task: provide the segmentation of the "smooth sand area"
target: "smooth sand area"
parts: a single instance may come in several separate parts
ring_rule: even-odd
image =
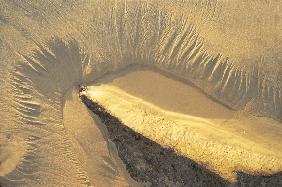
[[[138,97],[169,111],[173,111],[178,113],[187,114],[194,116],[209,118],[222,119],[231,118],[234,114],[233,112],[222,105],[212,100],[203,94],[200,90],[186,84],[182,82],[172,79],[153,71],[146,68],[141,68],[144,69],[139,71],[134,67],[130,67],[125,70],[119,73],[114,74],[104,78],[100,81],[109,85],[115,86],[134,96]]]
[[[282,170],[282,126],[277,122],[268,118],[262,118],[250,116],[242,112],[235,112],[216,102],[191,85],[186,84],[150,70],[142,69],[143,70],[133,71],[129,70],[115,75],[110,75],[89,87],[87,96],[100,104],[117,117],[127,126],[162,145],[171,147],[179,154],[190,158],[204,165],[230,181],[234,181],[236,178],[234,171],[241,171],[252,174],[271,174]]]
[[[75,149],[76,156],[80,163],[76,163],[81,165],[84,171],[86,171],[90,184],[95,184],[95,186],[139,186],[139,184],[132,179],[127,172],[124,165],[117,155],[117,151],[115,146],[108,138],[107,132],[105,128],[101,123],[97,117],[93,115],[79,99],[77,91],[67,93],[64,109],[64,125],[69,137],[72,141],[76,150]]]

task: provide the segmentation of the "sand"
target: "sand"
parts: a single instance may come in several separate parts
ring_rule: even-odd
[[[261,118],[249,117],[229,109],[211,99],[193,86],[172,79],[164,76],[157,72],[146,70],[139,70],[131,71],[130,69],[117,75],[100,80],[100,82],[88,87],[87,96],[102,106],[114,116],[118,118],[128,127],[163,146],[167,146],[173,149],[180,155],[190,158],[207,167],[230,181],[236,181],[236,172],[240,171],[250,174],[273,174],[282,170],[282,148],[281,141],[282,129],[281,124],[269,118]]]
[[[90,113],[80,100],[78,94],[78,90],[74,89],[69,92],[66,97],[66,101],[64,107],[64,125],[68,134],[74,145],[73,146],[78,149],[75,152],[79,160],[82,165],[84,171],[86,171],[89,178],[89,184],[95,184],[94,186],[130,186],[140,186],[135,181],[131,179],[124,166],[121,160],[119,159],[116,148],[110,140],[109,140],[107,131],[98,118]]]
[[[105,145],[111,144],[97,121],[93,122],[92,118],[76,100],[72,101],[78,106],[74,108],[69,95],[82,83],[89,84],[112,72],[116,72],[130,65],[145,65],[151,69],[157,69],[168,73],[185,82],[191,82],[213,101],[201,96],[193,89],[188,88],[179,83],[173,83],[179,91],[178,95],[172,95],[168,92],[163,92],[158,96],[152,92],[148,82],[146,89],[131,86],[127,87],[120,85],[121,96],[125,91],[136,99],[142,99],[148,103],[150,110],[154,106],[158,107],[157,112],[165,112],[173,119],[178,118],[177,123],[193,120],[208,127],[213,126],[223,131],[233,131],[241,137],[254,139],[260,148],[270,150],[270,155],[275,154],[280,144],[280,127],[276,124],[282,121],[281,54],[281,4],[280,0],[262,1],[222,1],[204,0],[200,1],[188,0],[183,1],[159,0],[134,1],[114,0],[89,1],[61,0],[48,1],[44,0],[32,1],[0,0],[0,186],[93,186],[97,183],[104,185],[127,185],[133,183],[114,152],[114,148]],[[114,168],[109,176],[102,177],[102,182],[98,179],[104,172],[103,165],[89,164],[96,159],[102,162],[104,156],[110,159]],[[88,140],[92,144],[97,141],[101,143],[101,155],[98,148],[87,145]],[[73,116],[81,111],[84,126]],[[160,83],[160,87],[171,83],[157,79]],[[234,178],[228,171],[222,172],[229,178]],[[271,168],[270,174],[280,166],[276,165]],[[97,158],[88,157],[98,151]],[[215,104],[215,100],[228,108]],[[211,135],[204,130],[202,134]]]

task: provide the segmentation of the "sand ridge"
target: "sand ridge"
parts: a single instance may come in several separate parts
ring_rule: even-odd
[[[282,166],[281,163],[282,156],[281,147],[281,136],[282,130],[280,124],[270,119],[260,119],[250,120],[247,118],[238,118],[234,111],[232,111],[211,100],[191,86],[180,83],[149,70],[132,71],[127,71],[123,76],[101,82],[89,87],[87,92],[87,96],[100,104],[113,115],[119,118],[123,123],[137,132],[155,141],[164,146],[168,146],[172,148],[181,155],[186,156],[201,163],[206,163],[207,167],[218,173],[223,177],[232,181],[236,179],[236,175],[233,171],[241,171],[252,174],[253,173],[269,174],[279,172]],[[268,129],[268,133],[263,133],[248,127],[252,126],[261,121],[264,123],[260,128]],[[202,106],[202,110],[210,111],[211,115],[207,115],[197,108],[198,105]],[[165,95],[166,91],[171,95],[164,99],[159,95]],[[171,102],[175,102],[172,105],[172,111],[167,109]],[[210,104],[214,111],[209,110],[205,106]],[[178,97],[188,103],[177,102]],[[182,92],[185,88],[193,94]],[[218,113],[217,118],[213,117],[216,112]],[[185,109],[186,104],[191,106]],[[267,125],[272,123],[274,126]]]
[[[0,0],[0,119],[0,184],[6,186],[78,186],[92,186],[91,178],[85,168],[84,161],[77,152],[80,149],[68,132],[66,127],[82,127],[75,124],[64,124],[64,105],[67,92],[82,83],[89,83],[111,72],[115,72],[133,64],[141,64],[162,70],[193,83],[208,95],[232,109],[247,112],[246,118],[255,119],[251,115],[269,117],[281,121],[282,103],[280,45],[281,5],[280,1],[213,1],[207,0],[199,1],[167,1],[174,6],[168,6],[163,0],[145,1],[104,0],[94,1],[83,0],[49,1],[42,0],[34,1],[20,1]],[[273,142],[261,140],[266,145],[273,145],[274,150],[280,140],[276,138],[280,131],[275,122],[267,123],[258,119],[260,128],[249,126],[247,132],[258,131],[273,137]],[[235,130],[242,134],[246,129],[243,122],[240,128]],[[269,124],[277,133],[273,133],[265,124]],[[224,126],[232,129],[232,125],[228,123]],[[214,10],[218,11],[216,15],[210,14]],[[198,115],[205,112],[199,108]],[[182,10],[190,13],[184,15]],[[181,109],[176,105],[175,111]],[[193,9],[196,2],[197,9]],[[187,111],[192,111],[187,106]],[[238,123],[234,119],[232,123]]]

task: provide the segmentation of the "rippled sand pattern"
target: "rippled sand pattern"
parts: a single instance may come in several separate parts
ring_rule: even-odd
[[[185,107],[185,103],[194,102],[196,110],[190,114],[197,117],[211,118],[215,124],[224,119],[228,119],[230,123],[223,128],[238,131],[259,132],[258,136],[273,136],[273,141],[260,141],[261,146],[272,147],[275,152],[281,143],[273,131],[279,135],[282,117],[282,83],[281,46],[282,37],[281,4],[280,0],[254,1],[240,0],[231,1],[217,0],[164,0],[146,0],[142,1],[126,0],[99,0],[95,1],[81,0],[69,0],[39,1],[0,0],[0,154],[0,185],[6,186],[88,186],[137,185],[126,170],[109,140],[94,117],[76,100],[79,83],[89,84],[112,72],[117,72],[131,65],[141,65],[164,72],[170,76],[176,77],[181,82],[189,82],[212,100],[197,97],[183,101],[184,105],[176,105],[189,89],[182,87],[175,101],[167,99],[169,95],[152,95],[134,87],[130,88],[132,94],[164,109],[186,115],[191,112],[191,108]],[[220,103],[217,109],[220,113],[204,111],[199,105],[204,101],[208,103],[206,107],[213,107],[213,103]],[[249,125],[230,120],[234,118],[234,111],[243,113]],[[269,173],[279,170],[279,165],[262,165],[262,171],[270,169]],[[102,144],[100,152],[94,145],[98,140]],[[96,152],[100,165],[94,163]],[[197,95],[196,91],[191,91],[191,98]],[[102,182],[96,182],[103,173]],[[260,117],[268,123],[256,120]]]

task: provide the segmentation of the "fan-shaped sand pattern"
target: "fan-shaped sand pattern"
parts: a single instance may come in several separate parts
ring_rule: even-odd
[[[82,132],[83,127],[91,129],[100,126],[93,123],[94,127],[89,126],[91,115],[80,105],[85,127],[67,118],[71,103],[70,95],[80,83],[90,83],[110,72],[116,72],[132,64],[139,64],[165,72],[182,80],[191,82],[212,98],[234,110],[239,110],[250,115],[267,117],[282,122],[281,54],[281,1],[218,1],[205,0],[197,1],[189,0],[181,2],[167,1],[120,1],[116,0],[102,1],[34,1],[0,0],[0,6],[0,119],[0,184],[6,186],[95,186],[99,168],[108,168],[105,185],[118,184],[122,185],[137,184],[128,175],[113,148],[102,147],[104,151],[113,152],[112,156],[101,154],[99,159],[103,160],[103,166],[88,168],[89,163],[88,157],[96,152],[84,143],[91,137],[82,137],[74,131]],[[98,139],[106,143],[108,139],[100,134]]]

